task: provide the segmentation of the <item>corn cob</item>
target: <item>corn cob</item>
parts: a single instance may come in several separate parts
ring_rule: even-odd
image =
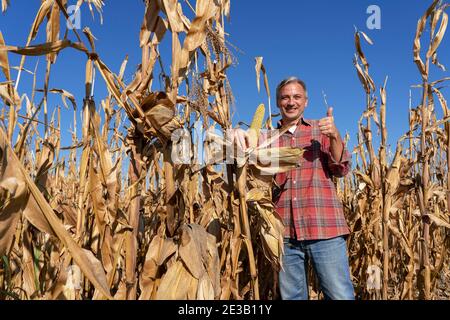
[[[250,126],[249,135],[249,142],[250,148],[255,148],[257,145],[258,137],[263,124],[265,112],[265,106],[264,104],[260,104],[257,108],[254,115]]]

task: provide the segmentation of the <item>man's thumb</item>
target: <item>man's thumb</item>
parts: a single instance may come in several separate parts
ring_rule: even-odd
[[[331,107],[329,107],[327,111],[327,117],[333,117],[333,108]]]

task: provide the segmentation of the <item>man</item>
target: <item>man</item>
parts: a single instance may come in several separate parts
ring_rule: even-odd
[[[282,81],[277,88],[276,94],[277,104],[282,117],[277,127],[290,128],[279,138],[278,147],[299,147],[305,150],[298,166],[289,172],[277,174],[275,178],[278,187],[274,194],[275,208],[285,224],[283,267],[279,274],[279,281],[281,296],[283,300],[308,300],[307,264],[311,263],[319,282],[320,287],[326,299],[337,299],[354,300],[354,291],[350,276],[345,236],[350,232],[343,213],[342,205],[338,199],[332,177],[344,177],[350,170],[350,157],[344,145],[332,115],[332,108],[328,109],[326,118],[318,120],[307,120],[302,116],[308,104],[308,97],[305,83],[298,78],[292,77]],[[242,132],[236,132],[237,143],[245,149],[247,137]]]

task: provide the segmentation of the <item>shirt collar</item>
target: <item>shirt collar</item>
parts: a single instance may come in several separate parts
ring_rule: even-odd
[[[299,124],[307,126],[311,126],[311,124],[310,120],[305,119],[302,117],[299,122]],[[277,129],[283,128],[282,127],[282,120],[279,120],[277,123]]]

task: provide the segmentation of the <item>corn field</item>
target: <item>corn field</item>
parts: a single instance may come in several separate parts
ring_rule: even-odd
[[[143,20],[139,35],[142,60],[131,81],[125,82],[126,58],[117,73],[108,67],[95,47],[95,37],[89,29],[65,29],[59,19],[69,19],[66,0],[42,0],[25,44],[14,46],[6,43],[0,31],[0,64],[2,71],[0,88],[0,299],[140,299],[204,299],[239,300],[278,299],[277,278],[283,251],[283,224],[272,203],[272,175],[293,168],[302,154],[301,149],[281,148],[274,152],[257,143],[259,130],[272,127],[272,113],[264,118],[265,105],[258,106],[251,127],[253,133],[250,151],[241,159],[225,133],[232,128],[231,108],[233,97],[226,70],[235,63],[225,29],[230,12],[230,0],[162,1],[145,0],[143,6]],[[389,111],[387,86],[377,88],[371,77],[363,43],[373,43],[362,31],[355,31],[354,65],[366,95],[365,108],[358,123],[357,145],[353,151],[353,172],[335,183],[352,232],[348,239],[350,265],[356,295],[360,299],[441,299],[449,296],[450,201],[450,112],[441,88],[450,78],[430,79],[430,67],[443,67],[438,60],[439,46],[444,39],[448,20],[447,5],[435,0],[419,20],[411,56],[418,67],[417,89],[423,93],[421,104],[410,107],[409,130],[398,140],[393,156],[389,156],[387,118]],[[85,77],[85,96],[76,97],[64,89],[64,83],[51,84],[52,66],[58,63],[58,55],[68,48],[76,50],[87,61],[81,69]],[[17,92],[26,60],[45,56],[46,70],[43,90],[36,89],[36,76],[31,92]],[[67,99],[73,107],[71,146],[61,147],[61,115],[70,113]],[[94,99],[96,72],[107,87],[109,94],[100,100]],[[16,78],[12,79],[8,57],[12,54],[22,55]],[[249,162],[250,158],[273,157],[275,153],[279,166],[268,168],[258,162]],[[100,0],[78,0],[77,5],[100,11],[105,4]],[[261,71],[270,101],[266,71],[259,57],[256,64],[258,84]],[[172,46],[171,61],[164,60],[158,49],[164,42]],[[48,96],[60,95],[67,110],[48,104]],[[32,44],[39,29],[45,29],[47,43]],[[207,134],[204,142],[194,138],[199,122]],[[156,74],[156,65],[170,65],[169,73]],[[199,149],[205,151],[205,164],[197,164]],[[321,297],[313,280],[311,290],[313,299]],[[158,79],[163,79],[163,90],[152,89]],[[223,156],[225,148],[233,150],[231,161]],[[2,0],[2,11],[6,13],[11,1]],[[75,105],[78,99],[84,100],[81,110]],[[36,101],[36,92],[42,92],[42,100]],[[441,108],[443,117],[437,117],[436,108]],[[81,125],[75,121],[81,112]]]

